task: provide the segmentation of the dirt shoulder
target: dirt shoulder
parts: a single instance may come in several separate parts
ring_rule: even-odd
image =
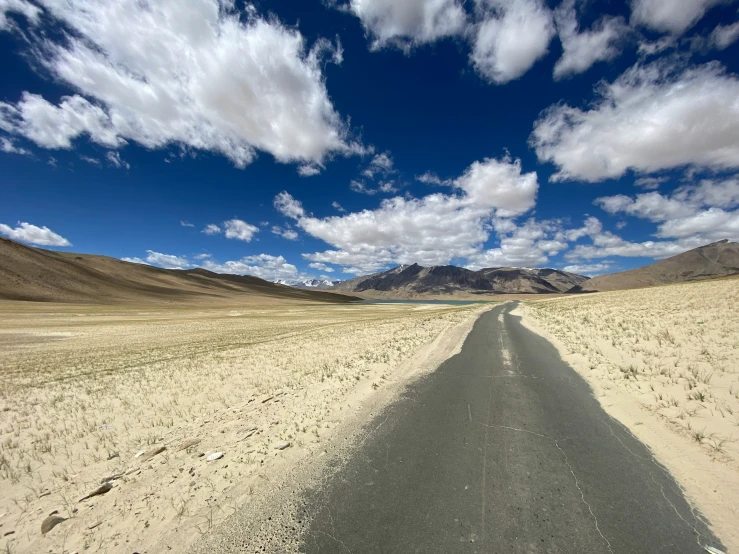
[[[587,380],[605,410],[624,425],[653,452],[656,461],[670,471],[695,507],[709,519],[716,533],[733,552],[739,550],[739,533],[735,524],[739,517],[739,459],[736,439],[739,435],[739,375],[736,370],[739,359],[739,344],[737,306],[739,291],[735,282],[724,281],[597,294],[521,305],[517,312],[526,327],[552,341],[566,361]]]

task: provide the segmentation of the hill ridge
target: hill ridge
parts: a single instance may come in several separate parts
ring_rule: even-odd
[[[202,268],[178,270],[133,263],[102,255],[60,252],[24,245],[6,238],[0,238],[0,299],[51,302],[110,304],[133,303],[163,303],[186,304],[195,302],[217,304],[240,302],[260,303],[278,301],[346,302],[358,299],[347,295],[322,291],[302,290],[268,282],[257,277],[215,273]]]
[[[621,272],[597,276],[580,283],[567,292],[593,292],[639,288],[718,278],[739,274],[739,243],[731,242],[726,238],[659,261],[649,265]]]

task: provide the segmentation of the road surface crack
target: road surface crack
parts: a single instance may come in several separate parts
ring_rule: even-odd
[[[542,438],[552,441],[556,447],[562,454],[566,464],[574,480],[576,487],[580,493],[582,502],[586,505],[591,516],[594,521],[597,532],[607,545],[609,552],[613,553],[610,541],[605,537],[600,529],[598,521],[590,505],[585,498],[584,492],[581,488],[578,480],[566,454],[559,444],[559,441],[572,440],[568,438],[560,439],[523,429],[508,426],[483,424],[486,427],[490,427],[503,429],[530,434]]]
[[[341,545],[349,554],[352,554],[352,550],[347,547],[345,543],[333,535],[324,531],[318,531],[325,535]],[[332,531],[336,533],[333,519],[330,508],[326,506],[328,517],[330,521]]]
[[[659,487],[662,495],[665,500],[672,508],[676,514],[679,518],[681,520],[692,529],[693,532],[696,536],[697,543],[702,549],[703,547],[700,541],[701,537],[700,532],[696,529],[695,525],[691,525],[680,513],[677,508],[670,500],[665,493],[662,484],[658,483],[652,475],[651,477],[652,481]],[[693,515],[694,519],[697,519],[693,511],[691,506],[691,512]]]
[[[566,463],[574,479],[576,488],[577,488],[581,495],[582,502],[586,505],[595,523],[595,527],[602,539],[606,542],[609,552],[613,553],[613,551],[610,543],[600,530],[597,518],[594,513],[590,505],[586,500],[577,478],[565,452],[559,445],[557,440],[553,440],[555,445],[563,455]]]
[[[669,479],[673,479],[668,470],[659,463],[651,452],[648,459],[640,456],[635,453],[624,444],[607,421],[603,420],[603,422],[609,429],[612,435],[627,452],[641,461],[646,462],[650,462]],[[670,500],[665,493],[663,485],[656,480],[654,476],[650,476],[653,482],[658,486],[663,497],[676,514],[692,531],[696,537],[697,545],[704,549],[706,548],[701,542],[702,535],[698,530],[696,524],[689,523],[680,513],[675,505]],[[695,508],[689,500],[685,498],[695,522],[702,521],[702,518],[696,513]],[[633,438],[638,441],[639,439],[627,428],[625,428],[626,432]]]

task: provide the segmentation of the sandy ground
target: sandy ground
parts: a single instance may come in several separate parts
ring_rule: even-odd
[[[361,406],[419,370],[430,370],[460,347],[477,314],[489,306],[370,305],[356,306],[300,305],[229,309],[118,308],[5,302],[0,306],[0,547],[10,552],[180,552],[236,510],[290,465],[312,462],[335,432],[355,419]],[[101,492],[84,500],[104,483]],[[42,523],[52,529],[42,535]]]
[[[739,280],[723,280],[636,290],[611,292],[526,303],[519,310],[525,325],[550,339],[559,349],[563,357],[588,381],[607,412],[618,419],[652,450],[657,460],[673,474],[691,501],[710,521],[716,533],[733,552],[739,552],[739,360]]]

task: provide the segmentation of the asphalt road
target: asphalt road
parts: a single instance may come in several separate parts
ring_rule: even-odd
[[[698,513],[693,511],[669,473],[653,459],[648,449],[605,413],[585,382],[559,356],[552,344],[521,326],[519,318],[510,314],[513,304],[502,305],[480,317],[460,353],[408,389],[405,395],[370,424],[375,429],[343,468],[318,490],[307,493],[303,500],[310,522],[303,536],[301,550],[310,553],[445,553],[468,552],[493,553],[701,553],[705,544],[724,550]]]

